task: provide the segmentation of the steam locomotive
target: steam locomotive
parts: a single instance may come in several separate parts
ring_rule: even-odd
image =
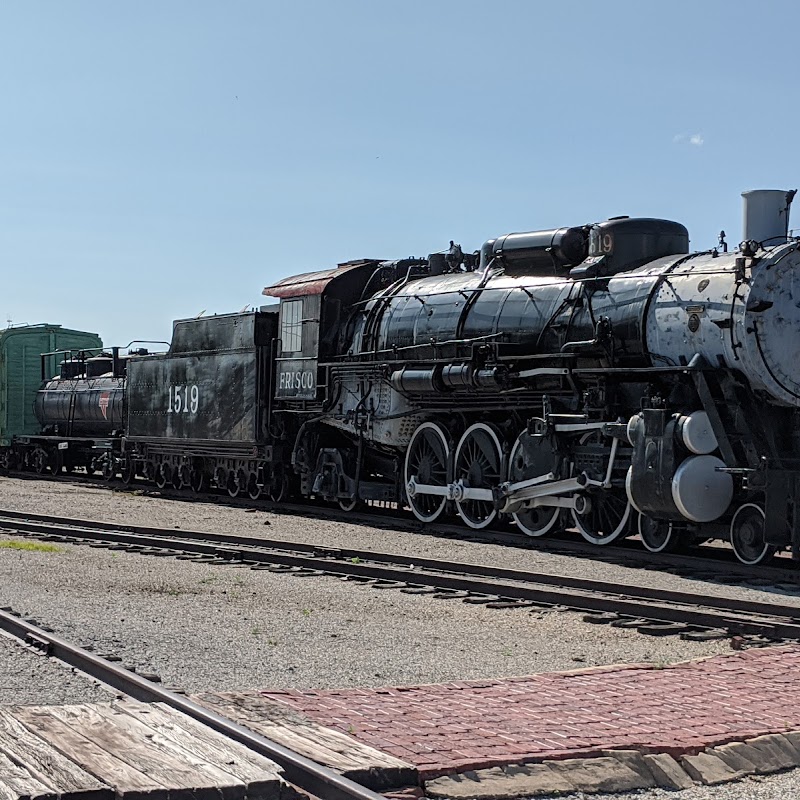
[[[738,559],[747,564],[760,564],[780,548],[800,552],[800,287],[800,240],[789,238],[788,217],[794,192],[767,190],[746,193],[743,243],[730,253],[723,233],[716,248],[690,254],[687,228],[668,220],[619,217],[576,227],[507,235],[486,241],[477,253],[465,254],[458,245],[421,259],[350,261],[333,269],[287,278],[263,290],[280,304],[245,313],[177,321],[168,352],[112,359],[104,379],[116,382],[105,401],[114,419],[107,448],[92,444],[92,462],[129,482],[137,475],[199,492],[207,486],[279,500],[291,493],[324,499],[349,510],[368,500],[404,504],[425,524],[454,511],[470,528],[483,529],[504,518],[534,538],[568,527],[600,546],[638,531],[645,547],[656,552],[712,538],[729,540]],[[60,377],[41,386],[36,412],[51,441],[39,447],[71,454],[78,418],[64,415],[77,391],[75,358],[65,360]]]

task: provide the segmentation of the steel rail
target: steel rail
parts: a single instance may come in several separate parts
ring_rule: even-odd
[[[159,702],[164,703],[276,762],[283,768],[286,779],[318,797],[333,800],[386,800],[383,796],[243,726],[172,691],[153,683],[139,675],[69,642],[53,633],[44,630],[6,611],[0,611],[0,628],[27,644],[142,702]]]
[[[30,523],[22,516],[14,518],[12,528],[28,532],[80,538],[104,538],[102,533],[97,537],[93,534],[98,531],[113,535],[115,542],[150,547],[165,547],[162,537],[168,540],[170,550],[193,540],[221,546],[199,552],[230,560],[239,552],[244,554],[253,548],[282,551],[275,556],[278,563],[301,568],[319,569],[318,560],[323,559],[353,563],[353,559],[406,568],[476,576],[520,583],[533,583],[601,592],[621,593],[628,597],[679,603],[694,603],[698,596],[691,593],[649,587],[606,582],[593,579],[524,571],[494,566],[344,548],[335,548],[307,543],[210,532],[169,529],[36,515],[40,522]],[[779,615],[800,619],[800,605],[795,606],[740,599],[703,595],[704,606],[742,613]],[[296,560],[289,553],[308,553],[316,560],[312,562]],[[6,529],[8,512],[0,510],[0,531]],[[257,549],[250,560],[261,561],[264,555]],[[230,546],[245,549],[231,553]],[[353,574],[364,575],[356,570]]]
[[[222,499],[243,508],[248,508],[281,515],[294,515],[315,519],[323,518],[353,524],[446,537],[452,535],[464,540],[506,545],[565,554],[573,557],[603,560],[615,557],[619,564],[630,556],[646,567],[668,565],[699,573],[703,573],[735,569],[742,575],[742,582],[772,576],[779,582],[800,583],[798,576],[800,562],[785,554],[776,554],[771,565],[747,566],[738,561],[730,549],[698,546],[689,554],[667,553],[653,553],[627,538],[600,547],[586,542],[580,538],[556,533],[543,539],[503,530],[473,529],[454,523],[440,520],[430,523],[423,523],[410,516],[399,516],[390,509],[374,508],[370,511],[344,511],[335,506],[306,503],[277,503],[264,499],[254,501],[244,496],[229,498],[222,495]],[[47,480],[68,483],[89,481],[93,484],[114,490],[113,485],[103,480],[74,475],[46,476],[12,470],[13,477],[24,480]],[[219,494],[202,496],[166,488],[156,491],[159,497],[180,502],[207,502],[207,498],[220,499]]]
[[[252,566],[271,565],[295,569],[307,574],[324,573],[345,577],[381,581],[403,587],[423,587],[550,606],[565,606],[575,610],[618,614],[658,622],[678,623],[705,628],[723,628],[733,633],[784,639],[800,639],[800,607],[696,594],[556,575],[533,573],[481,565],[345,549],[322,548],[315,545],[209,533],[166,530],[133,526],[139,532],[120,530],[126,526],[80,520],[80,527],[59,523],[27,522],[21,519],[3,520],[0,511],[0,530],[59,537],[68,540],[86,539],[212,557],[224,562],[243,562]]]

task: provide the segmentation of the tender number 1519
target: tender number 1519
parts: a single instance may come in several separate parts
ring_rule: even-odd
[[[168,413],[197,413],[199,405],[199,387],[196,385],[176,385],[170,387]]]

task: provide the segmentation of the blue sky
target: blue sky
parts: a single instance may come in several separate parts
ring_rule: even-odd
[[[276,279],[358,257],[395,258],[441,250],[454,238],[468,251],[500,233],[580,224],[620,214],[668,217],[686,223],[696,249],[713,246],[722,227],[736,243],[741,226],[740,191],[755,188],[796,188],[800,183],[797,41],[800,7],[797,2],[567,2],[439,0],[323,0],[287,2],[139,0],[135,3],[29,0],[0,6],[0,260],[3,278],[0,322],[55,322],[99,332],[109,344],[169,337],[172,319],[259,305],[263,287]],[[800,230],[800,207],[792,222]]]

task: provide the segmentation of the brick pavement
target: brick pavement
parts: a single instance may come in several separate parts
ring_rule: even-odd
[[[288,704],[319,723],[342,731],[361,741],[417,766],[423,779],[454,772],[546,759],[595,756],[603,749],[635,749],[650,753],[693,754],[713,745],[800,728],[800,645],[756,649],[663,667],[650,664],[634,664],[512,678],[371,689],[263,691],[265,697]]]

